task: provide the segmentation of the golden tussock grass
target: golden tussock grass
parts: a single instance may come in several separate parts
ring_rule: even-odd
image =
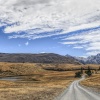
[[[79,68],[84,67],[93,66],[91,65],[82,65],[64,64],[42,64],[24,63],[7,63],[3,62],[5,63],[0,63],[0,77],[13,76],[17,76],[21,78],[21,80],[17,81],[0,81],[0,100],[52,100],[58,95],[67,87],[68,87],[71,82],[75,80],[74,76],[75,76],[76,69],[81,69]],[[51,68],[56,69],[56,71],[50,70],[46,70],[46,68]],[[60,71],[62,70],[71,70],[69,71]],[[85,82],[81,83],[85,85]],[[98,67],[96,64],[95,66],[98,68]],[[92,76],[91,78],[93,78]],[[89,80],[88,78],[87,80]],[[99,79],[99,76],[98,77]],[[99,82],[98,83],[99,85]]]
[[[75,72],[73,71],[52,71],[46,70],[43,68],[49,65],[47,64],[38,64],[22,63],[16,64],[18,63],[0,63],[0,77],[11,76],[18,76],[22,79],[18,81],[0,81],[0,100],[52,100],[58,95],[67,87],[68,87],[70,83],[74,80],[75,80],[74,76]],[[53,65],[51,64],[48,66],[50,67]],[[62,66],[63,68],[63,65]]]
[[[100,89],[100,74],[95,74],[90,77],[81,82],[81,84],[88,87],[92,87],[95,88]]]

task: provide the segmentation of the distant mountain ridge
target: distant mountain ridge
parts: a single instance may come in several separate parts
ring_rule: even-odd
[[[8,62],[23,63],[27,62],[32,63],[61,63],[76,64],[81,64],[79,61],[72,57],[68,56],[64,56],[57,54],[52,53],[48,53],[34,54],[25,54],[21,53],[17,54],[1,53],[0,54],[0,62]]]
[[[99,54],[92,56],[86,57],[88,58],[80,57],[75,57],[78,61],[84,64],[100,64],[100,52]]]
[[[23,63],[27,62],[32,63],[60,63],[75,64],[100,64],[100,53],[96,55],[87,57],[88,58],[80,57],[75,57],[68,55],[68,54],[64,56],[57,54],[51,53],[47,53],[33,54],[28,54],[24,53],[26,54],[22,53],[10,53],[12,54],[8,53],[0,53],[0,62],[8,62]]]

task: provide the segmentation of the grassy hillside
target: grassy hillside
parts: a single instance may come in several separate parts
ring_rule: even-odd
[[[82,85],[92,88],[100,92],[100,72],[96,73],[98,74],[95,74],[81,82]]]
[[[99,69],[99,65],[83,65],[69,64],[50,64],[36,63],[11,63],[3,62],[5,63],[1,62],[0,63],[0,77],[6,76],[10,76],[23,75],[31,75],[39,73],[47,72],[52,71],[67,71],[80,70],[82,66],[85,70],[86,68],[87,70],[88,66],[92,69]]]
[[[0,65],[0,76],[10,76],[23,75],[29,75],[34,74],[40,72],[38,73],[42,72],[46,71],[42,69],[41,66],[37,65],[39,64],[24,63],[5,63],[1,62]]]

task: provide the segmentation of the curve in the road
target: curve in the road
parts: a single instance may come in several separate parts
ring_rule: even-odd
[[[80,81],[84,79],[82,79],[80,80],[74,81],[66,91],[65,89],[65,91],[62,95],[55,99],[56,100],[100,100],[100,95],[91,91],[90,91],[85,88],[84,88],[81,86],[79,84]]]

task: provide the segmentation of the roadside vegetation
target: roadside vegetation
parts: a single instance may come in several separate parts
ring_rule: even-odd
[[[82,81],[80,84],[87,87],[90,87],[91,89],[100,93],[100,66],[99,69],[93,70],[91,71],[90,67],[87,72],[86,70],[87,75],[90,76],[92,77],[89,77]]]
[[[96,68],[95,68],[88,66],[87,69],[85,69],[82,67],[81,66],[80,70],[75,73],[75,77],[77,78],[81,78],[83,74],[87,77],[89,77],[93,75],[98,73],[100,71],[100,67]]]
[[[89,87],[94,90],[100,93],[100,73],[92,75],[92,77],[90,77],[81,82],[82,85],[88,87]]]

